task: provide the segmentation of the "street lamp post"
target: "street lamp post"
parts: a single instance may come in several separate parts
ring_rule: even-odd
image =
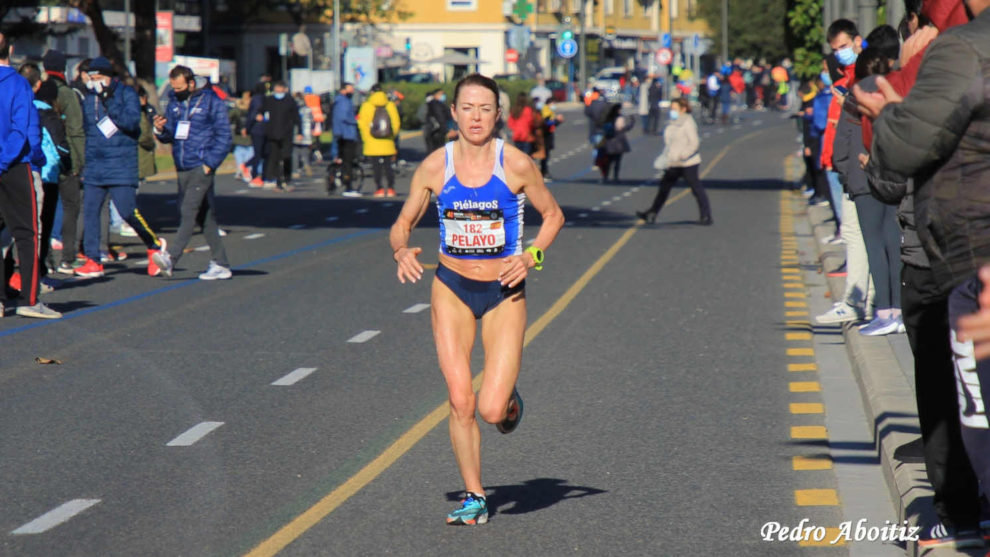
[[[582,88],[582,92],[587,86],[587,68],[586,47],[587,45],[585,27],[585,0],[581,0],[579,14],[579,35],[580,39],[578,48],[580,77],[579,84]]]
[[[721,47],[721,55],[723,63],[728,63],[728,0],[722,0],[721,5],[722,16],[721,21],[722,44]]]
[[[341,49],[340,26],[340,0],[334,0],[333,17],[334,17],[333,26],[333,65],[334,77],[336,81],[336,87],[338,90],[343,83],[341,73]]]

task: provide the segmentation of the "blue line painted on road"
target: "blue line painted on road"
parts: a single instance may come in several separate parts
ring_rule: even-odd
[[[171,285],[118,300],[105,304],[68,313],[58,320],[45,320],[0,332],[0,338],[41,327],[55,324],[124,305],[167,292],[192,285],[203,283],[197,278],[193,278]],[[233,267],[234,270],[243,270],[290,257],[302,253],[315,250],[386,230],[381,227],[356,232],[278,254]]]

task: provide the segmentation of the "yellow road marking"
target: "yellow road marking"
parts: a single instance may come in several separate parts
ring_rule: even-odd
[[[809,312],[807,311],[785,311],[785,316],[788,317],[805,317],[809,316]]]
[[[832,469],[833,465],[830,457],[826,456],[805,457],[803,456],[794,456],[792,460],[792,469],[796,471],[808,471],[827,470]]]
[[[789,387],[790,392],[798,393],[799,392],[820,392],[821,388],[819,382],[815,381],[808,381],[804,382],[790,382]]]
[[[800,273],[800,269],[799,268],[789,267],[781,267],[780,270],[783,273]]]
[[[804,308],[808,307],[807,302],[795,301],[785,301],[785,307],[798,308]],[[806,311],[804,315],[807,315]]]
[[[820,414],[824,413],[824,405],[821,403],[790,403],[789,407],[792,414]]]
[[[814,356],[814,348],[787,348],[786,352],[788,356]]]
[[[805,320],[785,320],[785,326],[788,328],[797,328],[811,330],[811,325],[809,321]]]
[[[795,490],[795,501],[798,506],[835,506],[839,504],[837,493],[835,489],[807,489],[803,490]]]
[[[784,295],[785,298],[807,298],[807,294],[803,292],[785,292]]]
[[[784,281],[795,282],[801,282],[803,285],[803,280],[800,275],[782,274],[781,278],[783,282]]]
[[[782,284],[783,288],[788,289],[804,289],[805,287],[804,283],[800,282],[786,282]]]
[[[842,532],[840,528],[826,527],[825,530],[825,537],[821,540],[808,539],[800,541],[798,545],[802,547],[840,547],[846,545],[846,540],[844,536],[839,538],[840,533]],[[838,540],[834,543],[830,543],[834,540]]]
[[[789,332],[785,334],[786,340],[792,341],[797,340],[811,340],[813,335],[809,332]]]
[[[788,365],[788,372],[796,372],[817,371],[817,363],[793,363]]]
[[[826,428],[823,426],[791,426],[791,439],[808,439],[823,440],[828,438]]]

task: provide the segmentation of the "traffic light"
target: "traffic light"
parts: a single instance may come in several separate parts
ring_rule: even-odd
[[[569,29],[566,29],[561,32],[561,39],[564,40],[569,40],[573,39],[573,35],[574,35],[573,31]]]
[[[411,39],[408,37],[406,37],[404,47],[407,52],[412,50],[411,49]]]

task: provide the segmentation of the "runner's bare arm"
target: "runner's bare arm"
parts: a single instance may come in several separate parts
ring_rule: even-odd
[[[505,161],[509,185],[522,184],[521,192],[525,193],[535,209],[541,214],[542,222],[538,233],[532,245],[544,251],[551,245],[564,224],[563,213],[552,194],[546,186],[538,167],[529,156],[515,148],[507,145],[505,149]],[[524,252],[523,254],[506,258],[499,279],[503,284],[513,287],[524,279],[528,273],[528,269],[535,266],[532,256]]]
[[[428,209],[433,192],[430,185],[442,182],[444,163],[443,152],[438,150],[426,158],[413,175],[411,182],[410,193],[390,231],[390,242],[393,253],[393,258],[397,263],[397,277],[402,284],[408,280],[415,283],[422,277],[423,269],[416,256],[423,251],[421,247],[408,247],[411,232],[425,214]]]

